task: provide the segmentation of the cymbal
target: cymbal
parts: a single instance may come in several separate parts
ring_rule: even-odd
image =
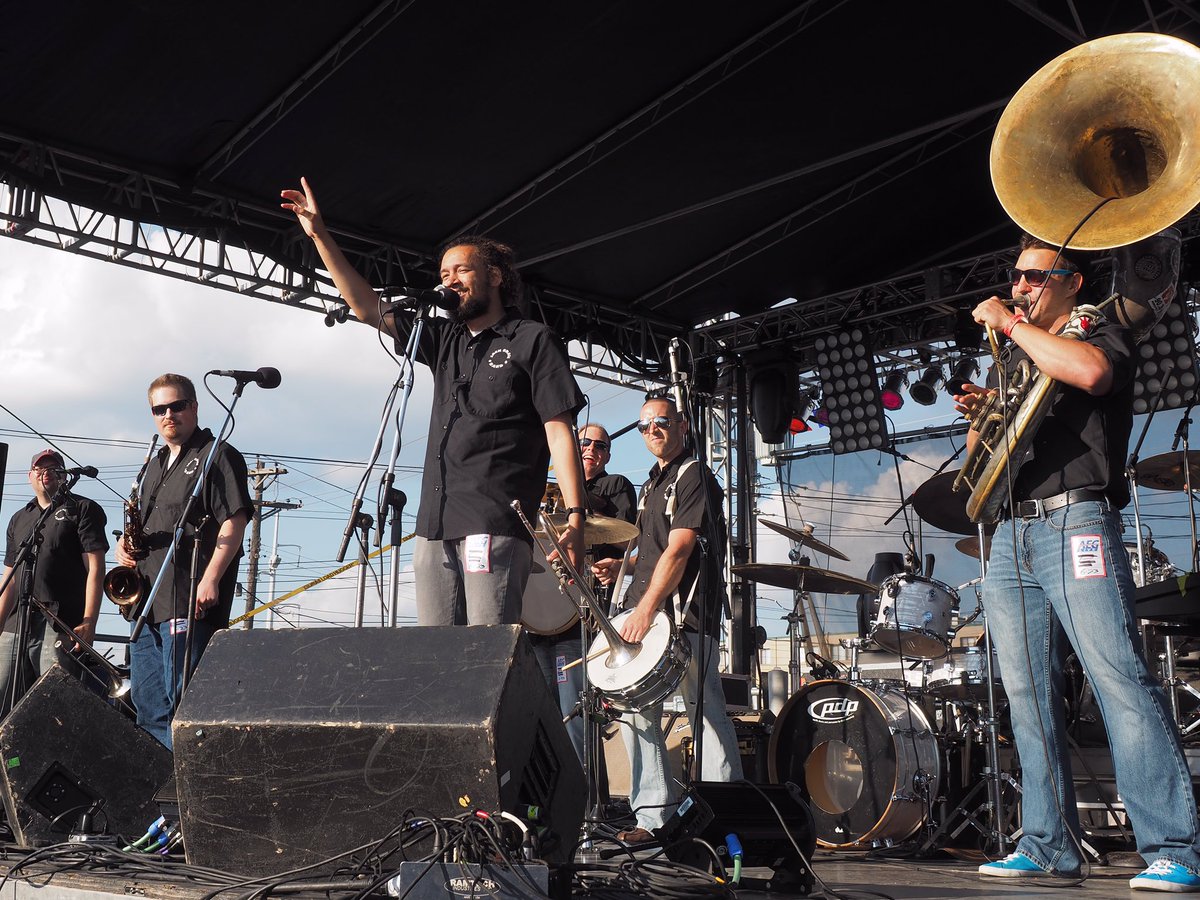
[[[801,529],[795,529],[783,524],[760,518],[760,523],[782,535],[802,545],[844,561],[849,561],[848,557],[831,546],[820,541],[812,536],[813,528],[812,524],[807,524]]]
[[[961,539],[955,543],[955,547],[962,553],[976,559],[980,558],[978,536],[972,536]],[[990,555],[991,536],[985,535],[985,541],[984,546],[986,555]]]
[[[1151,457],[1138,463],[1135,470],[1138,484],[1144,487],[1161,490],[1185,490],[1184,455],[1183,451],[1172,451]],[[1191,483],[1194,491],[1200,487],[1200,451],[1190,451],[1187,455]]]
[[[732,573],[751,581],[794,590],[800,589],[818,593],[839,593],[846,594],[877,593],[880,588],[877,584],[832,571],[809,566],[782,564],[749,563],[736,565],[731,568]]]
[[[626,542],[637,537],[640,533],[639,529],[633,524],[622,519],[591,514],[585,517],[584,532],[584,543],[587,547],[602,544],[617,544]],[[565,513],[551,513],[546,517],[560,530],[567,526],[569,516]]]
[[[917,488],[911,499],[913,509],[925,523],[948,532],[966,535],[977,534],[977,525],[971,522],[966,513],[967,492],[955,493],[952,489],[959,470],[954,470],[932,476]]]

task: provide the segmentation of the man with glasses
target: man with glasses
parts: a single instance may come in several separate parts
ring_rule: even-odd
[[[1119,510],[1130,500],[1123,470],[1131,428],[1135,351],[1128,329],[1100,318],[1078,324],[1078,340],[1060,335],[1089,280],[1087,257],[1026,236],[1012,278],[1012,305],[994,296],[975,307],[974,319],[1010,339],[984,390],[969,384],[956,399],[958,410],[969,416],[990,390],[1005,388],[1025,359],[1062,385],[1021,467],[1012,474],[1011,496],[993,537],[984,593],[1022,766],[1022,837],[1009,857],[979,867],[981,875],[1005,877],[1077,876],[1083,864],[1078,817],[1065,729],[1062,663],[1070,643],[1087,674],[1105,720],[1119,789],[1148,869],[1131,880],[1132,888],[1174,892],[1200,892],[1200,843],[1191,780],[1161,686],[1144,659],[1133,610],[1134,581],[1123,543]],[[968,432],[968,449],[974,448],[980,434]]]
[[[0,599],[0,621],[3,625],[0,646],[0,715],[6,715],[11,706],[55,661],[71,672],[80,673],[79,662],[68,650],[78,652],[79,644],[55,634],[42,614],[32,606],[28,611],[27,641],[21,654],[16,610],[27,562],[14,571],[14,565],[21,546],[66,479],[63,457],[56,451],[46,448],[33,456],[28,477],[34,497],[12,517],[8,526],[3,576],[7,585]],[[94,500],[69,492],[44,522],[31,587],[32,596],[50,608],[84,643],[93,644],[103,590],[104,558],[109,545],[105,531],[106,515]],[[16,684],[12,682],[16,662]]]
[[[172,747],[170,725],[183,688],[194,549],[199,529],[199,552],[195,562],[195,622],[191,632],[190,665],[193,671],[214,631],[229,624],[244,531],[253,509],[247,482],[247,466],[241,453],[225,442],[218,449],[200,494],[191,510],[180,541],[138,639],[131,644],[132,699],[136,707],[138,724],[167,747]],[[211,430],[198,428],[198,406],[193,382],[184,376],[168,373],[155,378],[148,390],[150,410],[164,445],[148,464],[139,499],[147,556],[139,561],[127,555],[123,536],[115,548],[118,564],[138,568],[148,592],[163,565],[180,519],[216,439]]]
[[[517,499],[526,517],[534,523],[545,488],[548,465],[553,462],[569,518],[561,539],[572,565],[581,568],[584,495],[573,421],[585,402],[570,369],[564,344],[547,326],[521,316],[517,308],[522,284],[511,247],[481,235],[464,235],[448,241],[440,256],[441,283],[458,300],[446,318],[425,317],[416,359],[431,368],[434,391],[413,554],[418,625],[519,624],[522,600],[533,562],[532,538],[510,505]],[[302,178],[302,191],[284,190],[282,207],[293,213],[358,320],[395,336],[397,349],[403,351],[417,316],[410,309],[385,308],[369,283],[348,261],[325,225],[310,185]]]
[[[623,475],[610,475],[604,469],[610,458],[611,438],[604,427],[594,423],[590,423],[579,429],[578,436],[589,512],[633,523],[636,513],[636,493],[633,484]],[[583,682],[582,664],[565,670],[567,664],[580,658],[584,652],[578,622],[557,635],[528,634],[545,677],[558,698],[561,711],[565,716],[574,710],[582,692]],[[582,716],[575,716],[567,724],[567,730],[582,761],[585,730]],[[591,557],[598,559],[622,555],[625,548],[612,545],[598,545],[590,548]],[[602,587],[596,592],[603,608],[607,609],[607,595]]]
[[[737,781],[743,777],[735,730],[726,710],[718,666],[718,637],[725,600],[722,562],[725,534],[721,489],[708,466],[685,453],[687,425],[670,399],[654,398],[644,403],[638,425],[648,450],[657,460],[642,488],[638,558],[630,586],[623,599],[623,608],[634,611],[622,624],[621,636],[632,643],[642,641],[660,610],[681,621],[692,648],[691,662],[680,686],[693,734],[697,734],[696,708],[699,683],[703,677],[703,722],[700,779],[712,781]],[[663,826],[676,802],[661,725],[663,705],[659,703],[623,718],[622,733],[630,763],[631,803],[636,819],[635,827],[618,833],[618,839],[633,844],[653,840],[652,830]],[[592,571],[606,584],[613,583],[621,563],[614,556],[595,563]]]

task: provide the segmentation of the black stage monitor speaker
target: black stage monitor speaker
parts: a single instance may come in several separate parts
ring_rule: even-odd
[[[82,811],[97,805],[93,826],[134,839],[141,836],[159,815],[153,794],[171,775],[171,752],[56,664],[37,681],[0,724],[0,784],[7,817],[17,842],[29,848],[65,841]]]
[[[208,646],[173,722],[177,789],[188,862],[250,875],[271,874],[314,863],[385,836],[411,808],[424,815],[455,816],[475,808],[524,815],[530,805],[540,807],[544,858],[564,861],[578,838],[585,803],[584,775],[530,645],[518,626],[433,627],[219,631]]]

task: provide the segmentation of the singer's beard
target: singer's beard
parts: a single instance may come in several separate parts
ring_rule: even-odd
[[[489,304],[486,298],[471,296],[460,300],[458,306],[448,312],[448,317],[457,324],[468,322],[485,314],[488,310]]]

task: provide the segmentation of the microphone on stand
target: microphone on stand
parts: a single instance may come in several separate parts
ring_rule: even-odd
[[[263,389],[272,389],[278,387],[281,382],[281,375],[278,369],[271,367],[262,367],[255,371],[239,370],[211,370],[206,374],[233,378],[243,384],[253,382]]]
[[[684,392],[683,377],[679,370],[678,359],[679,338],[675,337],[669,343],[669,353],[670,379],[672,392],[678,412],[685,418],[689,418],[687,408],[684,403]]]
[[[93,479],[98,477],[98,469],[94,466],[84,466],[65,469],[65,474],[70,475],[87,477]]]
[[[425,304],[431,304],[445,311],[452,311],[458,307],[460,298],[454,290],[444,285],[438,285],[432,288],[419,288],[406,285],[390,285],[379,289],[380,296],[384,298],[394,298],[397,305],[407,309],[414,309]]]

